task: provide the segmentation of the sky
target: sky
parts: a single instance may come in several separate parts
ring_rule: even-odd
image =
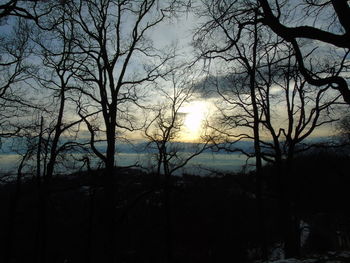
[[[149,33],[149,37],[153,40],[153,46],[159,49],[163,49],[172,45],[176,44],[178,48],[178,53],[180,54],[180,58],[184,58],[188,61],[194,60],[195,52],[191,45],[194,29],[198,26],[200,22],[196,16],[192,13],[185,13],[177,17],[160,24],[153,30]],[[203,82],[199,79],[198,86],[197,97],[183,107],[180,112],[185,116],[183,129],[180,140],[189,141],[198,140],[203,132],[201,128],[210,115],[214,114],[220,98],[215,94],[208,95],[206,92],[203,92]],[[329,127],[325,127],[314,133],[314,136],[326,136],[334,132]],[[285,120],[285,116],[276,117],[276,123],[283,123]],[[4,32],[8,31],[8,27],[3,25],[0,30]],[[280,104],[274,109],[281,112],[282,104]],[[136,138],[143,138],[139,134],[133,137]]]

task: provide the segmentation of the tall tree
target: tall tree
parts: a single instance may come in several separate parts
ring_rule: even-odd
[[[117,127],[125,129],[133,130],[132,116],[125,105],[130,102],[134,102],[138,99],[137,88],[153,81],[167,73],[163,69],[163,65],[172,58],[173,54],[163,54],[154,47],[147,34],[166,18],[168,5],[161,4],[156,1],[115,1],[111,0],[101,1],[74,1],[68,4],[71,10],[70,17],[75,27],[75,42],[83,58],[75,77],[84,83],[78,91],[84,98],[90,101],[90,108],[100,108],[102,112],[103,125],[100,129],[104,131],[105,137],[107,143],[106,152],[100,152],[92,142],[92,147],[97,155],[105,164],[108,173],[113,173],[113,168],[115,164],[115,154],[116,132]],[[84,118],[87,125],[89,128],[89,118]]]
[[[166,225],[165,229],[166,251],[166,262],[173,262],[173,243],[171,203],[172,183],[172,177],[176,171],[184,167],[195,157],[199,155],[208,148],[209,141],[203,131],[203,136],[201,136],[200,142],[195,142],[185,143],[181,142],[185,128],[184,122],[186,117],[186,113],[182,112],[183,108],[189,103],[194,95],[194,84],[189,74],[181,74],[173,72],[167,82],[163,83],[164,87],[158,87],[160,97],[163,98],[159,106],[151,106],[154,116],[145,127],[144,133],[146,138],[149,142],[147,144],[147,149],[155,152],[157,172],[157,176],[159,181],[163,182],[163,195]]]
[[[75,104],[69,89],[74,85],[73,79],[74,73],[78,70],[75,66],[77,62],[74,58],[74,53],[75,47],[74,43],[73,30],[74,26],[71,20],[66,19],[66,9],[64,5],[60,5],[55,11],[54,17],[49,17],[54,27],[50,30],[38,30],[36,37],[32,39],[36,44],[35,53],[37,56],[37,62],[40,69],[32,75],[36,83],[41,90],[44,98],[42,104],[45,105],[45,112],[41,112],[40,134],[37,143],[37,177],[39,197],[38,198],[38,228],[37,233],[38,261],[42,262],[46,262],[50,260],[48,251],[52,248],[48,245],[50,238],[54,238],[49,234],[50,224],[50,208],[49,204],[51,197],[52,179],[56,168],[59,164],[64,162],[64,155],[83,146],[83,144],[76,139],[79,132],[79,125],[83,120],[72,115]],[[92,112],[88,115],[94,115],[96,112]]]
[[[0,120],[0,137],[11,137],[19,133],[21,129],[19,123],[23,123],[24,115],[30,115],[30,109],[39,108],[29,95],[32,94],[33,87],[30,79],[35,72],[36,68],[34,67],[33,56],[34,45],[31,38],[34,30],[39,28],[47,32],[53,29],[59,22],[51,16],[62,4],[56,1],[25,1],[10,0],[1,2],[0,7],[0,29],[2,32],[0,39],[0,70],[1,74],[0,83],[0,105],[1,109]]]
[[[47,100],[48,105],[45,105],[47,113],[42,113],[45,117],[45,158],[44,177],[51,178],[54,172],[54,167],[60,154],[72,149],[83,145],[77,141],[70,140],[69,137],[76,138],[76,133],[79,133],[79,128],[75,128],[84,120],[73,115],[76,101],[71,91],[76,85],[74,79],[74,74],[78,71],[77,64],[82,62],[76,59],[76,54],[74,53],[77,48],[74,42],[74,25],[71,20],[67,19],[66,14],[67,10],[66,6],[62,5],[56,10],[55,14],[56,18],[55,26],[51,31],[41,30],[36,38],[36,55],[41,59],[40,64],[40,69],[33,76],[46,98],[52,98]],[[71,132],[69,136],[66,136],[66,141],[62,144],[62,136],[67,135]],[[89,112],[88,117],[96,114],[99,112]]]
[[[296,64],[297,58],[293,45],[274,35],[270,30],[259,23],[260,19],[259,5],[253,2],[239,1],[206,1],[200,15],[206,18],[202,26],[195,36],[195,44],[200,48],[202,57],[209,59],[215,59],[220,61],[212,67],[220,74],[214,85],[222,101],[218,126],[214,127],[221,136],[220,142],[227,142],[218,146],[231,151],[240,151],[256,159],[257,181],[257,195],[261,198],[262,179],[258,176],[261,169],[261,160],[274,163],[278,168],[286,160],[292,160],[296,152],[303,149],[298,148],[317,128],[328,123],[335,121],[336,117],[327,114],[339,103],[340,93],[330,92],[330,84],[318,89],[307,83],[306,78],[301,75],[302,71]],[[294,229],[290,227],[292,223],[284,223],[286,233],[284,238],[286,255],[292,256],[297,253],[295,246]],[[283,193],[287,188],[284,173],[279,171],[281,195],[281,210],[286,211],[282,216],[282,221],[286,222],[291,215],[287,198]],[[243,140],[250,140],[254,142],[254,152],[248,152],[236,147],[237,142]],[[339,72],[346,70],[346,66],[342,60],[337,66]],[[318,69],[318,75],[328,75],[328,70]],[[320,58],[317,63],[323,64]],[[288,120],[283,123],[282,118]],[[259,209],[263,210],[260,204]]]
[[[106,241],[106,254],[110,262],[114,262],[116,246],[115,233],[115,196],[114,175],[117,130],[135,130],[135,123],[132,110],[140,95],[140,89],[145,88],[147,84],[168,73],[164,66],[173,56],[172,51],[165,54],[156,49],[149,37],[149,33],[169,15],[171,3],[165,2],[160,3],[156,0],[148,1],[139,1],[127,0],[123,1],[109,0],[79,0],[66,3],[69,8],[69,18],[74,25],[75,44],[77,47],[76,54],[80,54],[75,75],[76,80],[80,82],[80,87],[75,89],[81,99],[78,103],[80,117],[83,119],[91,136],[90,144],[93,151],[104,164],[106,169],[104,174],[106,202],[106,233],[108,237]],[[106,149],[101,151],[94,142],[98,139],[106,140]],[[90,117],[87,115],[98,110],[102,111],[99,116],[102,122],[96,125],[92,122],[98,120],[98,116]],[[96,138],[98,133],[102,134],[100,138]]]
[[[206,22],[200,28],[195,36],[195,45],[201,49],[201,56],[205,59],[215,59],[223,61],[223,68],[236,63],[236,67],[231,68],[231,74],[236,74],[242,76],[242,83],[236,82],[234,88],[242,88],[238,94],[243,91],[245,99],[240,99],[238,106],[244,104],[246,105],[241,116],[241,120],[229,117],[228,123],[238,123],[242,120],[242,125],[249,129],[248,133],[242,133],[235,136],[235,142],[247,138],[253,139],[254,145],[254,155],[256,167],[256,184],[257,206],[259,217],[258,222],[261,230],[260,239],[263,259],[267,259],[267,249],[264,216],[263,200],[262,191],[263,187],[262,174],[262,153],[260,140],[261,134],[260,128],[261,110],[259,106],[257,73],[258,69],[261,65],[263,55],[261,50],[265,40],[261,39],[262,31],[257,22],[257,11],[254,6],[236,1],[232,3],[227,3],[224,1],[205,1],[203,11],[198,15],[206,17]],[[223,96],[225,102],[230,102],[231,98]],[[231,25],[230,17],[236,24]],[[217,41],[219,37],[223,41]],[[213,130],[219,130],[216,126]],[[238,107],[235,104],[233,108]]]
[[[167,177],[172,175],[178,170],[182,168],[194,157],[199,154],[205,149],[208,142],[206,142],[204,122],[202,123],[203,129],[199,135],[188,144],[190,147],[184,148],[186,144],[181,143],[182,138],[186,132],[185,121],[187,113],[183,111],[185,107],[189,105],[195,96],[195,87],[194,80],[186,74],[181,74],[173,72],[167,81],[162,83],[163,87],[157,86],[158,93],[162,100],[158,105],[151,105],[153,116],[144,129],[145,138],[149,141],[146,147],[156,151],[157,175],[159,176],[162,174]],[[177,154],[184,150],[190,154]]]

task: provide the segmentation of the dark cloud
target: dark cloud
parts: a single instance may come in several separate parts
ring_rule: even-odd
[[[238,74],[229,74],[231,75],[215,76],[211,75],[207,77],[201,81],[196,84],[194,88],[197,95],[202,98],[216,98],[221,97],[219,93],[224,94],[241,92],[239,93],[243,94],[249,92],[249,80],[246,75]]]

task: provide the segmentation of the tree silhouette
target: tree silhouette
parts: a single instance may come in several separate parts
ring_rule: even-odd
[[[21,17],[23,18],[36,20],[35,14],[34,14],[29,11],[32,7],[34,10],[37,3],[35,0],[34,7],[30,6],[29,7],[25,5],[24,6],[18,3],[22,1],[14,0],[10,0],[0,5],[0,20],[9,16],[14,16]]]
[[[341,71],[337,70],[337,65],[341,64],[348,54],[350,46],[349,36],[350,32],[350,22],[349,18],[350,12],[350,8],[347,0],[322,2],[320,1],[303,1],[295,6],[292,5],[288,6],[286,2],[276,1],[273,3],[266,0],[257,0],[261,8],[261,17],[260,22],[267,26],[286,41],[291,43],[294,49],[296,59],[297,59],[300,71],[309,84],[319,87],[329,85],[334,89],[338,90],[346,103],[350,104],[350,91],[346,79],[341,75]],[[344,54],[343,58],[340,57],[339,61],[335,61],[331,71],[326,77],[316,73],[311,64],[311,69],[307,68],[305,57],[302,52],[299,39],[305,38],[321,42],[344,50]],[[303,14],[296,14],[292,17],[287,15],[291,13],[291,8],[296,8],[307,15],[303,18],[299,17]],[[289,24],[283,21],[288,19],[294,19],[299,21],[297,25]],[[321,16],[323,19],[325,12],[329,18],[328,22],[320,22]],[[314,25],[308,25],[309,14],[314,21]],[[298,26],[301,18],[304,23]],[[317,42],[314,42],[314,46],[317,46]]]
[[[173,186],[172,181],[172,177],[176,171],[186,166],[188,162],[210,147],[208,145],[209,142],[208,137],[202,136],[200,143],[181,143],[181,136],[184,130],[184,113],[180,110],[188,103],[190,103],[191,99],[194,95],[194,83],[189,74],[176,74],[176,72],[172,72],[169,77],[169,81],[164,83],[165,87],[158,87],[162,100],[160,105],[151,107],[154,115],[146,126],[144,132],[146,139],[148,140],[147,149],[156,151],[155,155],[157,163],[157,176],[159,181],[163,181],[163,194],[166,226],[165,229],[166,251],[166,262],[172,262],[173,258],[173,224],[171,208],[171,195]]]
[[[116,128],[134,130],[134,125],[132,115],[128,107],[138,99],[137,90],[139,86],[154,81],[168,72],[161,72],[162,67],[173,55],[163,55],[154,48],[147,38],[147,32],[165,19],[167,10],[158,8],[156,1],[125,1],[121,2],[109,1],[84,1],[70,4],[71,11],[70,18],[75,27],[75,42],[81,55],[78,70],[75,75],[76,79],[81,81],[81,87],[77,91],[81,93],[82,98],[90,101],[90,105],[84,104],[87,108],[81,109],[80,113],[89,112],[90,108],[100,107],[103,125],[100,129],[105,133],[107,147],[105,155],[92,145],[95,153],[104,162],[109,174],[113,172],[113,168],[115,164],[115,152]],[[135,64],[137,60],[146,62],[149,64],[143,68]],[[83,118],[89,127],[89,118]],[[124,25],[124,21],[130,21],[129,25]],[[151,11],[153,16],[149,18]],[[135,70],[141,73],[131,72]]]
[[[29,24],[24,20],[18,19],[13,28],[13,36],[6,34],[0,38],[1,45],[0,52],[0,70],[1,74],[0,81],[0,107],[1,111],[0,116],[0,137],[6,138],[11,137],[17,134],[21,131],[20,122],[21,117],[27,114],[30,108],[34,108],[36,104],[29,101],[20,87],[21,84],[30,79],[31,65],[28,59],[31,53],[30,38],[31,32]]]
[[[133,114],[139,97],[139,89],[145,88],[147,84],[167,74],[163,66],[174,57],[172,53],[162,53],[155,48],[148,37],[148,33],[165,19],[169,13],[169,3],[159,3],[155,0],[151,1],[115,1],[111,0],[101,1],[93,0],[83,1],[68,1],[66,5],[68,12],[67,17],[74,26],[74,44],[77,48],[74,52],[80,56],[75,57],[77,70],[74,74],[75,79],[79,82],[79,86],[74,88],[78,95],[78,113],[84,121],[91,136],[90,145],[94,153],[105,165],[105,180],[106,210],[106,232],[110,238],[106,242],[106,254],[110,261],[114,262],[115,250],[115,225],[114,221],[115,203],[115,188],[114,184],[115,166],[116,140],[118,130],[135,130],[136,124]],[[106,140],[106,148],[105,152],[96,147],[96,140]],[[100,114],[88,117],[90,113],[100,110]],[[102,134],[101,138],[97,138],[98,133]]]
[[[259,175],[262,169],[262,159],[279,167],[285,162],[292,162],[295,154],[308,149],[312,145],[306,146],[302,143],[319,127],[335,121],[337,116],[330,114],[340,102],[341,95],[330,91],[332,87],[328,84],[321,88],[310,85],[303,75],[295,54],[294,46],[274,34],[260,23],[258,4],[254,3],[235,1],[231,3],[206,1],[199,15],[207,18],[196,34],[194,43],[201,51],[201,58],[219,61],[214,68],[219,73],[217,78],[210,77],[208,85],[214,86],[221,101],[219,105],[220,114],[216,123],[212,125],[218,134],[217,149],[224,149],[230,152],[241,152],[252,158],[256,158],[257,186],[257,196],[263,198],[261,193],[264,183]],[[284,193],[289,188],[284,178],[288,170],[277,169],[276,180],[280,181],[279,193],[281,201],[280,209],[284,212],[282,218],[285,234],[284,238],[286,254],[290,256],[298,254],[298,238],[294,237],[294,230],[291,226],[293,222],[287,222],[291,217],[288,198]],[[238,142],[244,140],[250,140],[254,142],[254,151],[237,148]],[[339,72],[347,69],[343,62],[339,65]],[[319,68],[318,74],[328,74]],[[260,204],[260,210],[263,215],[263,209]],[[318,63],[322,63],[320,58]]]
[[[180,144],[185,131],[184,122],[186,113],[181,112],[182,108],[193,100],[195,90],[193,80],[185,74],[183,75],[172,73],[168,82],[170,87],[158,87],[159,93],[163,99],[158,106],[152,106],[154,115],[146,126],[144,131],[146,139],[149,141],[146,148],[156,150],[157,171],[158,177],[162,174],[167,177],[171,176],[178,170],[182,168],[193,158],[202,152],[207,148],[208,139],[203,133],[199,143],[194,142],[190,143],[190,147],[185,146],[185,144]],[[190,154],[178,154],[184,150]]]
[[[260,37],[262,33],[261,27],[257,22],[257,12],[253,9],[248,9],[248,4],[246,13],[242,14],[239,5],[235,6],[223,2],[218,5],[210,1],[205,1],[203,11],[198,14],[207,18],[206,23],[200,27],[195,36],[195,44],[201,51],[200,56],[206,59],[214,59],[224,61],[223,67],[227,69],[227,64],[231,67],[226,74],[230,74],[237,78],[235,82],[229,84],[231,90],[235,90],[236,96],[228,95],[220,91],[220,84],[217,84],[217,92],[227,106],[221,112],[223,115],[221,126],[214,125],[213,129],[217,131],[226,138],[224,140],[234,144],[240,140],[251,139],[254,143],[254,154],[246,153],[249,157],[254,157],[256,168],[256,184],[257,208],[259,212],[260,240],[262,251],[262,258],[267,259],[267,252],[262,191],[263,187],[262,176],[262,158],[263,156],[260,137],[261,137],[261,117],[262,111],[259,105],[258,91],[259,85],[257,80],[259,67],[261,66],[262,58],[265,53],[261,51],[262,42],[265,40]],[[230,134],[230,128],[245,127],[249,132],[243,131],[234,134]],[[232,27],[230,18],[233,18],[235,24]],[[219,143],[222,143],[222,136],[219,137]],[[227,115],[225,111],[229,110],[231,113]],[[241,151],[243,150],[235,149],[231,151]],[[241,112],[236,108],[242,108]],[[236,103],[231,102],[237,99]],[[222,42],[217,40],[222,38]],[[226,16],[229,12],[229,18]],[[233,63],[237,63],[235,67]]]

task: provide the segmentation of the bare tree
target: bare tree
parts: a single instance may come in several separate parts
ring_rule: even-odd
[[[321,87],[328,85],[334,89],[338,90],[346,103],[350,104],[350,92],[346,78],[342,73],[338,66],[346,57],[349,51],[350,45],[349,38],[350,30],[350,8],[347,0],[334,1],[301,1],[297,3],[288,3],[288,1],[279,1],[257,0],[261,7],[261,18],[259,19],[262,24],[266,25],[286,41],[291,43],[294,49],[296,58],[298,62],[299,69],[307,82],[312,85]],[[332,70],[328,75],[321,75],[314,71],[315,66],[312,62],[308,69],[306,62],[305,56],[302,52],[300,41],[303,37],[314,41],[313,46],[318,47],[317,41],[329,46],[338,48],[336,52],[339,55],[334,57],[338,59],[325,66]],[[327,16],[327,21],[323,20]],[[340,56],[343,52],[343,57]]]
[[[20,186],[22,174],[22,168],[33,164],[33,160],[37,158],[37,165],[32,169],[33,175],[36,170],[36,178],[38,185],[38,261],[45,262],[47,238],[47,212],[50,181],[59,157],[76,147],[82,145],[78,142],[73,142],[76,131],[69,134],[82,120],[78,119],[68,121],[65,115],[67,111],[67,94],[74,72],[74,61],[70,59],[73,50],[72,39],[72,25],[67,23],[64,19],[60,20],[55,17],[52,21],[54,26],[51,30],[32,28],[33,24],[22,18],[15,18],[17,25],[13,26],[15,32],[7,32],[11,37],[1,39],[3,43],[2,47],[1,68],[2,73],[1,85],[1,137],[16,137],[15,142],[19,143],[21,137],[28,140],[28,147],[23,147],[20,152],[26,151],[20,164],[17,179],[16,190],[11,201],[10,215],[8,236],[13,236],[15,215],[20,194]],[[11,261],[12,242],[10,237],[5,256],[5,262]],[[45,116],[45,120],[38,123],[32,120],[35,115]],[[64,14],[61,5],[59,9],[55,10],[55,15]],[[63,143],[61,138],[63,134],[72,136]],[[42,91],[40,95],[33,99],[34,94]],[[44,18],[50,20],[49,15]]]
[[[292,47],[288,45],[283,50],[283,61],[278,54],[275,58],[268,59],[267,69],[260,72],[261,86],[259,89],[260,103],[263,114],[261,122],[267,133],[269,140],[261,141],[264,152],[263,157],[266,162],[273,163],[277,171],[275,177],[278,181],[280,196],[282,217],[284,218],[284,235],[285,251],[287,256],[299,255],[300,251],[300,234],[299,230],[300,218],[297,212],[293,210],[290,200],[292,190],[289,186],[288,180],[293,177],[290,173],[295,156],[320,144],[306,141],[321,127],[326,126],[336,121],[337,117],[335,113],[338,104],[342,104],[340,101],[341,96],[339,93],[330,91],[330,86],[326,86],[321,89],[308,84],[298,69],[297,63],[294,59]],[[279,62],[276,65],[274,59]]]
[[[11,141],[18,145],[21,137],[27,136],[29,131],[34,127],[30,117],[34,111],[41,108],[35,100],[30,100],[29,95],[32,90],[30,84],[31,76],[35,71],[35,67],[29,60],[33,48],[30,39],[32,36],[32,31],[27,20],[20,18],[15,18],[11,28],[0,37],[0,98],[0,147],[2,138],[8,145]],[[22,171],[32,153],[30,150],[18,149],[21,154],[25,152],[21,160],[16,177],[15,191],[12,192],[10,197],[9,214],[7,229],[5,236],[6,241],[4,253],[2,255],[4,262],[10,262],[13,251],[15,226],[18,204],[21,194],[21,187],[23,174]]]
[[[210,147],[208,137],[202,136],[201,143],[183,143],[181,136],[184,130],[184,119],[186,114],[181,111],[184,106],[189,103],[194,95],[194,84],[190,77],[182,76],[173,72],[168,82],[163,83],[164,87],[158,87],[162,101],[160,105],[156,106],[152,106],[154,114],[154,116],[146,126],[144,132],[146,138],[149,142],[146,146],[148,150],[155,150],[157,172],[157,176],[159,180],[164,182],[163,190],[164,192],[164,205],[166,224],[166,256],[167,262],[172,262],[172,253],[173,241],[172,236],[171,205],[172,175],[178,170],[186,166],[188,162]],[[160,179],[164,176],[164,180]],[[166,87],[167,83],[170,86]]]
[[[0,70],[1,74],[0,81],[0,143],[2,138],[7,138],[20,135],[26,133],[23,129],[31,125],[25,118],[33,114],[32,109],[43,110],[37,100],[33,98],[36,88],[33,84],[33,77],[36,73],[35,55],[33,56],[35,45],[32,39],[34,35],[34,31],[40,29],[49,32],[60,22],[55,19],[50,19],[49,15],[61,5],[55,1],[25,1],[9,0],[0,5],[0,26],[3,34],[0,38]]]
[[[105,164],[105,188],[106,200],[109,212],[106,216],[106,233],[109,238],[106,240],[107,256],[110,262],[114,262],[115,252],[115,225],[114,221],[115,203],[115,189],[114,184],[116,141],[118,130],[135,130],[136,126],[135,118],[132,113],[137,102],[144,92],[139,89],[146,89],[147,84],[168,73],[163,67],[173,56],[172,52],[164,54],[155,48],[148,36],[149,33],[169,15],[169,2],[147,1],[123,1],[107,0],[101,1],[93,0],[83,1],[67,1],[69,18],[74,25],[75,44],[78,48],[74,53],[79,54],[76,67],[75,79],[80,82],[80,86],[75,89],[80,99],[78,103],[78,111],[91,135],[90,145],[94,153]],[[106,140],[105,152],[96,146],[96,140]],[[102,111],[98,116],[89,117],[88,113]],[[102,122],[94,124],[99,117]]]
[[[0,70],[1,74],[0,83],[0,107],[2,108],[0,116],[0,137],[10,137],[18,133],[21,129],[17,123],[22,123],[24,115],[28,114],[29,109],[38,108],[29,96],[28,89],[33,90],[31,84],[30,78],[35,73],[35,69],[32,56],[34,45],[31,39],[34,31],[39,28],[48,32],[61,22],[56,19],[51,19],[56,16],[52,14],[57,12],[63,4],[57,1],[29,1],[7,0],[0,3],[0,27],[3,34],[0,38],[1,45],[0,52]],[[20,88],[21,85],[27,88]]]
[[[226,129],[219,130],[224,126],[212,128],[222,134],[225,134],[232,138],[225,140],[235,143],[241,140],[250,139],[254,142],[254,153],[246,153],[251,157],[255,157],[256,173],[256,184],[257,206],[259,217],[260,241],[262,252],[262,258],[267,259],[267,249],[265,228],[262,189],[263,185],[262,178],[262,153],[260,140],[261,126],[260,120],[262,111],[259,106],[257,73],[262,61],[263,53],[261,49],[264,44],[264,40],[260,39],[263,32],[257,21],[257,12],[256,7],[252,4],[235,1],[228,3],[224,1],[215,2],[211,1],[205,1],[203,9],[197,14],[206,18],[206,22],[201,26],[195,35],[195,46],[201,50],[200,56],[205,59],[224,61],[223,66],[225,69],[229,63],[236,63],[236,66],[230,67],[230,74],[240,76],[236,82],[230,84],[236,91],[237,97],[226,96],[217,89],[224,101],[229,105],[228,109],[233,110],[233,116],[224,114],[224,125],[229,127],[238,126],[244,127],[248,130],[239,133],[231,134]],[[236,108],[240,108],[242,105],[246,105],[240,113],[235,112]],[[238,104],[230,104],[237,98],[238,98]],[[217,40],[222,38],[222,42]],[[220,112],[224,113],[227,109]]]
[[[38,261],[43,262],[47,262],[48,239],[49,235],[48,231],[50,222],[49,214],[49,203],[51,191],[51,183],[55,168],[59,163],[63,164],[65,154],[84,146],[77,138],[80,123],[84,120],[73,117],[74,101],[69,93],[70,87],[74,85],[73,77],[76,70],[75,65],[77,62],[73,59],[75,46],[74,47],[73,29],[74,27],[70,20],[65,20],[66,10],[62,5],[54,14],[60,16],[60,23],[56,23],[54,28],[49,31],[43,30],[39,31],[35,39],[37,47],[36,53],[40,59],[40,68],[33,77],[44,95],[44,101],[46,112],[41,112],[41,118],[39,138],[37,142],[37,168],[36,166],[39,197],[38,202],[38,227],[37,231],[38,241]],[[90,113],[91,116],[96,113]]]
[[[337,116],[331,113],[337,104],[341,104],[339,100],[342,95],[331,91],[332,85],[326,84],[321,88],[310,85],[301,68],[298,54],[293,43],[289,44],[285,40],[275,36],[260,23],[259,3],[240,1],[235,1],[228,3],[224,1],[205,1],[203,10],[198,14],[207,18],[195,35],[195,44],[201,51],[200,55],[204,58],[220,60],[216,67],[221,67],[225,69],[215,84],[218,93],[222,99],[221,114],[218,126],[213,127],[221,136],[220,142],[226,141],[217,148],[224,148],[230,151],[240,151],[248,156],[256,158],[257,181],[257,196],[262,198],[262,179],[259,175],[262,160],[273,163],[280,167],[283,161],[290,162],[297,152],[309,149],[310,145],[301,147],[303,143],[317,128],[335,121]],[[279,178],[281,187],[281,211],[285,211],[281,218],[285,223],[285,249],[288,256],[297,254],[297,243],[299,237],[294,238],[290,225],[294,223],[285,221],[290,217],[291,213],[284,191],[287,187],[284,182],[285,178]],[[314,67],[314,72],[321,76],[332,74],[336,75],[347,70],[345,59],[336,64],[337,70],[332,72],[321,67]],[[254,141],[254,152],[247,152],[234,146],[240,140],[249,140]],[[261,216],[263,213],[262,203],[258,207]],[[311,57],[314,51],[311,51],[304,59]],[[319,57],[318,64],[325,64]]]
[[[294,157],[302,152],[306,151],[313,147],[317,147],[319,143],[306,142],[308,138],[317,132],[320,127],[325,126],[337,120],[337,108],[341,94],[329,91],[330,87],[326,87],[322,89],[309,85],[299,72],[295,60],[293,60],[292,50],[285,47],[282,42],[271,50],[271,46],[265,46],[262,53],[264,58],[263,63],[257,66],[255,96],[259,114],[257,120],[260,124],[259,131],[260,135],[259,140],[261,158],[266,162],[274,165],[277,171],[275,179],[279,182],[279,192],[281,204],[281,211],[285,211],[284,220],[294,218],[296,222],[290,222],[285,226],[292,231],[285,234],[285,247],[287,255],[298,255],[299,239],[297,228],[289,228],[290,224],[299,225],[298,219],[295,214],[291,217],[292,211],[289,210],[288,179],[291,175],[289,173]],[[244,71],[238,73],[236,67],[235,74],[218,77],[216,85],[222,102],[219,106],[220,113],[217,124],[214,128],[220,136],[218,148],[227,150],[231,152],[240,152],[245,154],[250,158],[255,156],[255,151],[247,151],[238,147],[237,142],[243,140],[254,140],[255,136],[253,130],[254,117],[248,88],[249,84],[249,75]]]
[[[19,133],[21,129],[18,123],[21,116],[25,115],[29,108],[35,107],[34,103],[31,103],[24,95],[24,91],[19,87],[22,85],[30,78],[29,74],[32,70],[27,59],[31,53],[30,37],[31,31],[25,20],[18,19],[10,32],[9,32],[0,38],[1,45],[0,52],[0,70],[1,74],[0,81],[0,137],[10,137]]]
[[[79,1],[70,3],[71,17],[75,27],[76,43],[84,59],[78,67],[79,71],[75,74],[77,79],[83,81],[84,85],[78,90],[84,98],[90,101],[91,108],[100,108],[102,112],[103,126],[99,129],[104,131],[107,144],[106,153],[100,152],[92,145],[97,155],[105,164],[108,173],[112,173],[115,162],[115,151],[116,131],[117,127],[130,130],[134,129],[132,117],[125,104],[135,102],[139,96],[136,92],[138,87],[154,80],[167,73],[162,70],[163,65],[172,58],[172,54],[164,56],[153,47],[146,33],[166,18],[167,6],[159,4],[155,1],[93,1]],[[89,118],[85,118],[88,127]]]
[[[19,2],[23,2],[25,1],[12,0],[8,0],[8,1],[1,4],[0,7],[0,19],[7,18],[5,17],[11,16],[15,16],[24,18],[28,19],[32,19],[34,20],[36,19],[35,14],[34,14],[29,11],[32,7],[31,6],[29,7],[25,5],[24,6]],[[37,1],[35,1],[34,6],[34,10],[37,3]],[[26,1],[29,2],[31,1]]]
[[[321,127],[337,121],[337,116],[336,112],[341,104],[341,95],[337,93],[330,91],[331,87],[328,85],[321,89],[315,86],[309,85],[298,69],[297,63],[293,58],[293,51],[287,46],[287,52],[285,61],[277,64],[277,70],[268,72],[269,80],[261,75],[266,91],[262,94],[263,108],[266,116],[263,121],[264,127],[268,130],[272,137],[273,145],[266,144],[266,147],[271,147],[275,151],[272,162],[281,162],[281,160],[292,161],[295,155],[308,149],[314,145],[311,143],[307,143],[307,139],[315,133]],[[279,101],[279,112],[287,118],[284,124],[273,124],[274,115],[272,110],[267,107],[273,108],[274,101]],[[271,94],[272,86],[276,89],[280,88],[282,92],[278,94]],[[271,161],[267,155],[266,156],[266,161]]]
[[[77,65],[81,61],[77,62],[75,53],[76,47],[74,43],[74,25],[71,20],[66,19],[66,15],[67,9],[63,5],[60,8],[61,23],[57,23],[54,29],[49,32],[41,31],[36,41],[38,55],[41,59],[41,69],[33,76],[39,86],[43,89],[48,106],[46,105],[47,114],[44,114],[46,123],[45,126],[45,159],[44,174],[46,178],[51,178],[54,172],[54,167],[60,154],[71,150],[75,147],[81,147],[84,145],[77,140],[79,126],[84,120],[73,115],[76,104],[75,94],[71,92],[76,86],[74,78],[75,74],[78,70]],[[87,116],[93,116],[99,112],[90,112]],[[64,143],[61,142],[64,135],[66,139]]]
[[[162,173],[165,177],[173,175],[178,170],[182,168],[194,157],[202,152],[207,148],[208,143],[205,133],[202,134],[201,141],[199,144],[195,142],[189,143],[190,147],[188,150],[184,149],[181,142],[185,130],[184,123],[187,113],[182,111],[185,106],[193,100],[195,89],[194,80],[174,73],[171,74],[171,79],[161,85],[169,85],[169,87],[158,87],[159,92],[162,99],[161,103],[157,106],[152,106],[152,111],[154,112],[154,116],[149,122],[145,128],[144,134],[149,143],[147,144],[147,148],[156,150],[157,174],[159,177]],[[178,152],[190,150],[193,145],[193,151],[186,155],[181,156]],[[203,132],[204,132],[205,128],[203,125]]]

